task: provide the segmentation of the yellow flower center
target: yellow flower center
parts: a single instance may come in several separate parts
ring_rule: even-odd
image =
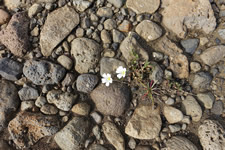
[[[125,71],[122,71],[122,75],[125,75]]]
[[[107,80],[110,81],[111,79],[112,78],[108,77]]]

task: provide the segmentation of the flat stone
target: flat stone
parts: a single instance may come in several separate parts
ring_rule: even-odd
[[[89,73],[87,72],[91,69],[95,69],[100,58],[100,56],[101,48],[99,44],[93,40],[85,38],[76,38],[76,39],[72,41],[71,46],[71,53],[75,59],[76,60],[75,69],[78,73],[82,74],[83,73]]]
[[[14,55],[21,57],[29,50],[29,38],[28,34],[29,30],[29,20],[27,16],[26,12],[20,12],[13,15],[6,28],[0,31],[0,42],[6,46]]]
[[[73,61],[67,56],[66,55],[62,55],[58,57],[57,60],[59,63],[60,64],[65,68],[68,70],[70,70],[71,69],[73,65]]]
[[[106,148],[98,144],[92,144],[89,148],[88,150],[108,150]]]
[[[199,101],[203,103],[204,107],[207,109],[211,109],[215,100],[215,99],[214,95],[210,92],[206,93],[198,93],[197,96]]]
[[[215,18],[213,10],[209,1],[207,0],[195,1],[183,0],[185,1],[169,0],[163,0],[162,3],[161,8],[163,8],[162,15],[163,17],[162,22],[166,27],[167,28],[172,31],[180,38],[184,38],[186,35],[188,30],[192,31],[193,30],[200,30],[208,34],[214,30],[216,26],[216,18]]]
[[[111,18],[113,16],[113,12],[111,8],[107,7],[102,7],[97,10],[97,15],[101,17]]]
[[[85,140],[87,139],[90,131],[90,121],[83,117],[74,117],[66,126],[55,135],[54,139],[60,148],[64,150],[81,150],[84,145]]]
[[[40,110],[43,114],[50,115],[54,115],[58,113],[58,109],[53,105],[49,104],[44,104],[40,109]]]
[[[117,82],[115,82],[110,85],[110,86],[106,88],[107,87],[103,84],[101,84],[92,91],[90,95],[95,104],[97,108],[101,113],[105,115],[120,116],[123,114],[128,105],[131,98],[131,93],[130,89],[127,85]]]
[[[20,112],[14,119],[10,121],[8,126],[8,130],[13,141],[20,149],[26,148],[31,146],[38,142],[41,138],[54,135],[60,128],[59,122],[57,117],[55,116],[47,116],[40,113]]]
[[[62,80],[65,75],[65,69],[59,65],[52,63],[48,61],[42,60],[38,61],[34,60],[29,60],[25,62],[23,69],[23,74],[31,81],[35,84],[39,85],[56,84],[57,84]]]
[[[40,34],[40,41],[41,51],[44,56],[50,56],[53,50],[62,40],[68,36],[71,31],[79,24],[80,20],[79,21],[79,16],[76,12],[72,7],[65,6],[60,8],[59,8],[52,12],[48,15],[42,30]]]
[[[125,1],[126,0],[107,0],[107,1],[115,6],[115,7],[120,8],[124,5]]]
[[[121,66],[125,68],[126,68],[126,64],[123,62],[117,59],[113,58],[103,57],[100,61],[100,73],[101,77],[104,73],[108,74],[107,73],[111,74],[112,77],[116,77],[116,74],[115,74],[118,67]]]
[[[107,122],[102,125],[103,132],[109,142],[118,150],[125,150],[125,143],[124,139],[122,135],[114,123],[110,122]]]
[[[189,39],[185,40],[182,40],[181,43],[182,47],[186,50],[184,51],[190,54],[193,54],[197,48],[199,43],[199,39]]]
[[[8,81],[4,80],[0,80],[0,107],[0,131],[1,131],[6,127],[9,120],[12,119],[10,115],[9,114],[16,112],[20,102],[19,99],[17,92],[18,93],[16,86],[12,83]]]
[[[212,80],[212,79],[211,75],[207,72],[199,72],[195,74],[190,76],[190,82],[193,88],[197,90],[198,91],[207,91],[205,90],[210,89],[210,84]]]
[[[123,32],[128,32],[132,30],[132,26],[131,22],[127,20],[123,20],[123,21],[118,27],[119,30]]]
[[[85,0],[76,0],[72,2],[74,3],[73,4],[77,10],[83,12],[84,11],[91,6],[92,2]]]
[[[213,46],[209,48],[204,51],[203,52],[200,56],[201,60],[206,64],[210,66],[215,64],[222,60],[225,56],[225,46],[223,45],[216,45],[218,46]]]
[[[202,111],[201,107],[198,103],[194,97],[189,95],[189,97],[188,95],[184,101],[182,101],[182,105],[184,110],[186,114],[186,115],[190,115],[193,121],[196,122],[197,122],[201,119],[202,115]]]
[[[0,10],[0,25],[2,25],[8,22],[10,18],[10,16],[5,10],[1,9]]]
[[[137,27],[135,29],[136,32],[144,39],[148,42],[158,39],[160,36],[161,38],[162,32],[162,28],[160,26],[153,22],[149,20],[145,20],[143,21],[137,25]]]
[[[79,103],[73,106],[74,107],[70,110],[74,113],[82,116],[87,116],[89,114],[90,110],[90,105],[86,103],[82,102],[83,103]]]
[[[20,98],[20,100],[24,101],[28,100],[37,99],[39,95],[37,89],[27,86],[25,87],[23,87],[18,93],[18,94]]]
[[[135,37],[135,34],[133,32],[129,32],[128,36],[126,37],[120,45],[120,49],[122,53],[122,54],[126,60],[127,62],[128,63],[135,59],[135,57],[133,53],[135,53],[139,55],[140,59],[148,60],[149,58],[148,54],[144,48],[143,49],[141,45],[140,45]]]
[[[76,83],[77,90],[81,92],[88,93],[89,93],[94,89],[97,84],[99,80],[97,76],[96,75],[88,74],[83,74],[79,76],[78,77]]]
[[[46,98],[47,96],[47,100],[50,104],[54,104],[58,109],[65,111],[69,111],[71,109],[75,102],[77,97],[77,95],[73,95],[73,94],[67,92],[63,92],[59,90],[52,90],[48,92]]]
[[[152,14],[159,8],[160,4],[160,0],[137,0],[139,1],[135,0],[127,0],[126,5],[126,6],[134,11],[135,11],[135,13],[139,14],[143,13],[147,13]]]
[[[31,18],[38,13],[42,11],[42,5],[37,3],[35,3],[29,8],[28,12],[28,16]]]
[[[169,123],[172,124],[179,122],[183,120],[183,113],[179,110],[171,106],[164,106],[163,111],[163,113]]]
[[[221,124],[214,120],[206,120],[199,126],[198,131],[198,136],[200,140],[201,146],[202,144],[203,149],[221,150],[224,150],[225,140],[225,132],[223,126]]]
[[[0,75],[4,78],[8,80],[14,81],[18,80],[21,76],[21,75],[23,72],[23,64],[21,64],[21,63],[8,58],[1,58],[0,61]]]
[[[127,124],[125,128],[125,133],[130,136],[134,138],[139,139],[148,140],[153,139],[159,136],[159,133],[161,129],[162,123],[161,119],[160,114],[159,108],[153,110],[151,105],[143,105],[145,106],[140,106],[135,109],[134,113],[131,118]]]
[[[176,44],[171,41],[165,36],[162,38],[156,43],[155,48],[156,50],[161,52],[164,53],[169,56],[170,64],[169,68],[173,71],[173,75],[177,78],[188,78],[189,76],[189,65],[188,60],[186,56],[182,54],[183,50],[178,47],[177,46]]]
[[[173,136],[172,138],[168,140],[165,144],[166,144],[166,148],[170,150],[182,150],[180,149],[185,150],[198,150],[198,148],[190,141],[186,138],[185,137],[177,136]]]

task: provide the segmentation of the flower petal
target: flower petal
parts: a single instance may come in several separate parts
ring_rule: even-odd
[[[106,82],[106,86],[109,86],[109,82]]]
[[[102,83],[106,83],[106,79],[104,78],[102,78]]]
[[[117,76],[120,80],[122,78],[122,74],[118,74]]]
[[[106,78],[107,76],[105,72],[102,76],[102,77]]]

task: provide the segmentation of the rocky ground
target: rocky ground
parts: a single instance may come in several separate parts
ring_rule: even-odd
[[[34,150],[141,150],[225,150],[225,108],[225,45],[225,26],[224,22],[225,12],[225,0],[103,0],[0,0],[0,123],[0,150],[11,150],[15,149]],[[125,78],[118,80],[116,76],[116,69],[121,66],[127,69]],[[105,73],[111,73],[113,81],[108,87],[101,80]]]

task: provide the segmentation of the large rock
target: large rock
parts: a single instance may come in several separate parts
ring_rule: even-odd
[[[166,144],[166,148],[169,150],[198,150],[198,148],[190,141],[186,138],[185,137],[177,136],[173,136],[172,138],[168,140],[165,144]]]
[[[116,82],[115,82],[110,85],[110,86],[106,88],[107,87],[103,84],[101,84],[91,92],[91,97],[95,104],[98,110],[105,115],[119,116],[123,114],[125,110],[128,105],[131,98],[131,92],[128,86],[124,84]]]
[[[76,12],[72,7],[65,6],[63,7],[58,9],[52,12],[48,15],[42,30],[40,34],[40,41],[41,51],[44,56],[50,56],[54,48],[79,24],[79,16]]]
[[[47,100],[50,104],[54,104],[58,109],[65,111],[69,111],[71,109],[75,102],[77,97],[77,95],[73,95],[73,94],[67,92],[63,92],[59,90],[52,90],[48,92],[46,98],[47,96]]]
[[[76,38],[76,39],[72,41],[71,46],[71,53],[74,57],[76,62],[75,66],[75,70],[79,73],[89,73],[87,72],[91,69],[95,69],[96,66],[99,60],[100,56],[101,49],[99,44],[97,43],[93,40],[85,38]]]
[[[16,111],[19,105],[19,101],[18,92],[15,85],[10,82],[5,80],[1,80],[0,83],[0,116],[0,131],[2,131],[7,125],[7,123],[11,117],[9,114],[11,114]]]
[[[190,96],[187,96],[185,100],[182,103],[183,108],[186,114],[186,115],[190,115],[193,121],[196,122],[197,122],[201,119],[202,115],[202,111],[201,107],[198,103],[194,97],[189,95]]]
[[[160,130],[161,130],[162,122],[161,120],[159,106],[158,108],[153,110],[152,106],[150,105],[140,106],[135,109],[134,113],[125,128],[125,133],[132,137],[136,138],[137,139],[149,140],[158,137]]]
[[[161,7],[164,8],[162,12],[163,19],[162,22],[167,28],[175,33],[178,37],[183,38],[185,37],[188,30],[193,30],[195,29],[203,31],[207,34],[215,30],[216,24],[216,18],[214,17],[214,13],[211,7],[209,0],[198,0],[194,1],[186,0],[181,1],[173,0],[162,0],[162,4]]]
[[[76,83],[77,90],[81,92],[88,93],[92,91],[94,89],[98,82],[99,81],[98,76],[90,74],[83,74],[79,76],[78,77]]]
[[[149,58],[148,54],[144,48],[142,48],[142,47],[138,42],[136,36],[138,35],[136,35],[132,32],[131,31],[128,35],[123,41],[120,46],[120,49],[124,58],[128,61],[126,62],[129,63],[133,60],[135,59],[135,54],[139,55],[140,60],[141,59],[148,60]]]
[[[224,129],[221,124],[220,125],[217,121],[211,120],[206,120],[199,126],[198,131],[198,136],[200,140],[200,142],[204,150],[225,150],[225,133]]]
[[[14,55],[22,57],[29,49],[29,38],[28,34],[29,28],[29,20],[27,16],[26,12],[20,12],[13,15],[9,23],[6,28],[0,31],[0,42],[6,46]]]
[[[125,150],[125,143],[124,139],[122,135],[116,126],[116,125],[111,122],[107,122],[102,125],[103,132],[109,142],[118,150]]]
[[[86,139],[88,136],[90,129],[90,121],[83,117],[74,117],[66,126],[55,135],[54,139],[58,145],[62,150],[82,150],[82,148]]]
[[[163,38],[156,43],[156,47],[155,49],[163,53],[164,53],[169,56],[170,64],[169,68],[173,71],[174,76],[178,78],[188,78],[189,74],[189,65],[188,60],[186,56],[182,54],[183,51],[174,43],[169,40],[165,35]]]
[[[112,77],[114,77],[117,75],[115,74],[118,67],[121,66],[125,68],[126,67],[125,63],[117,59],[113,58],[111,58],[103,57],[100,62],[100,75],[103,75],[104,73],[108,73],[112,75]]]
[[[127,0],[126,5],[126,6],[134,11],[138,14],[144,13],[148,13],[152,14],[153,13],[159,8],[160,4],[160,0]]]
[[[57,117],[53,116],[47,116],[40,113],[21,112],[12,120],[11,120],[8,126],[8,129],[10,134],[13,141],[20,149],[32,146],[42,138],[46,136],[50,136],[55,134],[60,128],[59,122]]]
[[[222,60],[225,56],[225,46],[223,45],[217,45],[219,46],[214,46],[209,48],[204,51],[203,52],[200,56],[201,60],[206,64],[210,66],[215,64]]]
[[[148,42],[151,41],[158,39],[162,34],[162,28],[160,26],[153,22],[149,20],[145,20],[143,21],[137,25],[137,27],[135,29],[136,32],[143,38]]]
[[[0,75],[4,78],[8,80],[10,80],[14,81],[18,80],[23,72],[23,65],[21,63],[8,58],[1,58],[0,61]]]
[[[40,85],[54,84],[58,84],[63,78],[65,75],[65,69],[59,65],[51,63],[51,62],[43,60],[38,61],[34,60],[30,60],[25,62],[23,69],[23,74],[31,81],[35,84]]]

